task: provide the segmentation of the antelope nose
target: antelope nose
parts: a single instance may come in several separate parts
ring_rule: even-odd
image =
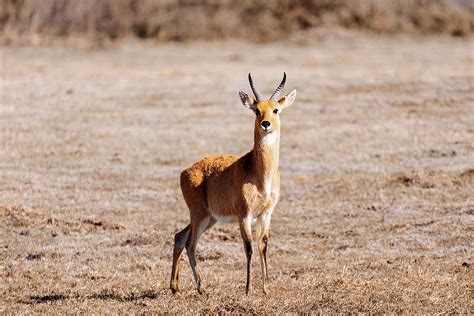
[[[265,130],[269,128],[271,124],[269,121],[262,121],[261,125]]]

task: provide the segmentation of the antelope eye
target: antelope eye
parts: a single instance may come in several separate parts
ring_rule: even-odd
[[[256,116],[260,116],[261,112],[257,109],[255,109],[255,112]]]
[[[274,109],[273,112],[273,113],[277,114],[279,110],[278,109]]]

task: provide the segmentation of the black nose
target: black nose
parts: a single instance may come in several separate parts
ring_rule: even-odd
[[[262,121],[261,126],[266,129],[269,127],[270,127],[271,123],[268,121]]]

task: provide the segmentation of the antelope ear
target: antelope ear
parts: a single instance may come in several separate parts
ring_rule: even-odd
[[[278,102],[283,109],[292,105],[296,97],[296,90],[294,90],[287,94],[283,97],[278,100]]]
[[[242,104],[246,107],[253,110],[255,107],[255,102],[253,98],[254,97],[249,96],[245,93],[243,91],[239,91],[239,96]]]

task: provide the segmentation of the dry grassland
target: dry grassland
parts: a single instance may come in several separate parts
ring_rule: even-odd
[[[57,47],[49,48],[1,47],[0,169],[0,313],[88,313],[164,311],[213,313],[218,312],[421,312],[471,313],[473,284],[474,146],[474,107],[473,40],[442,37],[372,37],[354,33],[316,36],[320,40],[307,43],[302,37],[289,42],[260,45],[234,41],[163,44],[124,42],[101,51]],[[259,285],[259,262],[254,260],[254,295],[244,296],[245,257],[237,225],[220,223],[203,236],[197,250],[207,296],[200,296],[196,293],[187,261],[183,262],[180,294],[173,296],[168,289],[174,233],[188,224],[188,212],[179,191],[179,171],[205,154],[244,153],[252,146],[253,115],[239,104],[237,90],[249,88],[245,76],[251,70],[260,89],[269,93],[279,81],[284,70],[288,75],[287,89],[298,89],[296,105],[282,114],[281,166],[282,180],[281,200],[274,214],[269,247],[270,295],[264,296]]]
[[[85,36],[93,38],[99,42],[126,37],[151,38],[158,41],[180,41],[192,39],[207,39],[240,38],[252,41],[271,41],[289,37],[293,32],[320,27],[338,26],[346,29],[367,30],[379,33],[395,33],[448,34],[454,36],[468,36],[474,34],[474,3],[469,0],[277,0],[273,1],[257,0],[125,0],[0,0],[0,43],[31,42],[36,43],[50,36],[66,37]]]

